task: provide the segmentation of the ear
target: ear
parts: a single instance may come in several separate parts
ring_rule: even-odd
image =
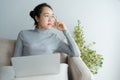
[[[39,17],[35,16],[35,19],[38,23],[39,21]]]

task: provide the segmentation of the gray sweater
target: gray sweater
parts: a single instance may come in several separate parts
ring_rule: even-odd
[[[78,47],[73,39],[69,34],[67,30],[62,32],[64,33],[64,34],[68,42],[68,44],[67,44],[62,40],[58,37],[58,35],[54,33],[50,30],[44,30],[35,28],[34,30],[27,30],[21,31],[18,35],[18,36],[15,49],[14,57],[23,56],[35,55],[44,54],[51,54],[55,52],[58,52],[65,53],[71,56],[80,56],[80,52]]]

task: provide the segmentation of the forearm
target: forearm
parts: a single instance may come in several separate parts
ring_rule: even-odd
[[[68,42],[69,46],[69,49],[70,47],[72,54],[71,52],[72,56],[80,56],[80,51],[77,45],[74,40],[69,33],[68,30],[64,30],[63,32]]]

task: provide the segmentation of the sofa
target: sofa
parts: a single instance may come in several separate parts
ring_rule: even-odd
[[[0,80],[12,80],[14,72],[12,71],[11,58],[13,55],[15,47],[15,44],[16,40],[7,39],[1,38],[0,41]],[[61,56],[61,63],[65,63],[68,64],[68,80],[93,80],[93,76],[89,69],[88,68],[85,64],[80,57],[71,57],[65,54],[61,53],[60,52]]]

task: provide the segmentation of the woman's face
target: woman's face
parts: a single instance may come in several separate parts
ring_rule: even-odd
[[[36,16],[35,18],[38,23],[38,27],[44,29],[51,29],[55,22],[55,18],[53,10],[52,10],[48,7],[44,7],[41,14],[40,13],[40,17],[38,17]]]

